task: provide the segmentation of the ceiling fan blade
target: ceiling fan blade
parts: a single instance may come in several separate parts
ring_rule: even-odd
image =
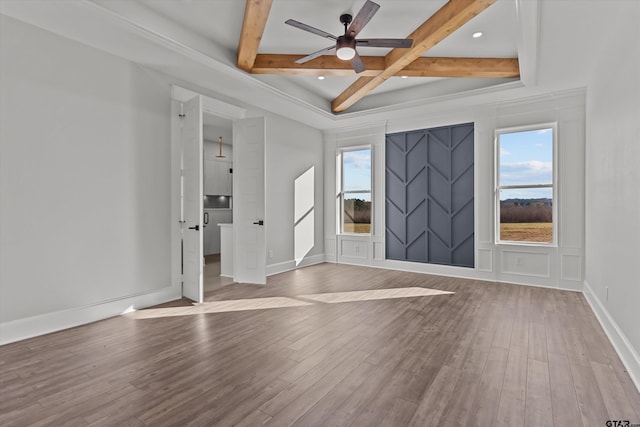
[[[295,63],[300,64],[307,62],[320,56],[335,52],[335,45],[320,50],[311,54],[301,58],[295,61]]]
[[[411,48],[413,41],[412,39],[359,39],[355,41],[357,46],[368,47],[373,47],[396,48]]]
[[[347,30],[346,34],[354,38],[364,27],[376,13],[381,6],[369,0],[367,0],[356,16],[351,23]]]
[[[357,74],[362,72],[366,70],[366,69],[358,53],[356,52],[354,57],[350,61],[352,66],[354,70]]]
[[[285,23],[292,26],[311,33],[333,40],[337,40],[337,37],[331,34],[324,31],[308,25],[292,19],[288,19]]]

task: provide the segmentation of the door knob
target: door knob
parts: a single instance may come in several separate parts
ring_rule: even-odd
[[[199,225],[195,225],[194,227],[187,227],[192,230],[199,231]]]
[[[256,222],[253,222],[254,225],[258,225],[262,226],[264,225],[264,221],[262,220],[260,220]]]

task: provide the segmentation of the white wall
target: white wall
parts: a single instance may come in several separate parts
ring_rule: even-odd
[[[314,178],[313,199],[314,203],[313,246],[299,265],[301,266],[324,261],[323,224],[323,140],[321,131],[280,116],[266,113],[266,215],[265,219],[267,254],[267,275],[296,268],[294,252],[295,231],[294,216],[295,199],[294,194],[295,180],[310,168],[314,167]]]
[[[169,126],[170,90],[139,67],[140,66],[0,15],[0,121],[0,303],[1,341],[8,341],[111,315],[130,306],[175,298],[175,289],[171,289],[170,252],[170,130]]]
[[[341,129],[325,132],[325,244],[327,260],[412,271],[576,290],[582,289],[584,258],[584,91],[571,91],[538,98],[471,108],[466,110],[444,111],[437,115],[409,117],[353,129]],[[385,133],[390,133],[464,123],[475,122],[475,269],[389,260],[385,259],[384,177],[385,173]],[[547,123],[558,121],[558,217],[558,246],[545,246],[506,244],[496,245],[494,241],[494,133],[496,128],[500,128]],[[372,143],[374,151],[374,232],[372,236],[336,235],[335,153],[338,147],[354,146]],[[516,265],[510,261],[517,256],[521,261]]]
[[[586,200],[586,255],[585,292],[639,389],[640,383],[640,285],[638,270],[640,263],[640,42],[640,2],[610,2],[603,20],[608,26],[598,31],[603,39],[600,48],[593,52],[595,65],[590,76],[587,95]],[[615,30],[625,28],[624,32]]]

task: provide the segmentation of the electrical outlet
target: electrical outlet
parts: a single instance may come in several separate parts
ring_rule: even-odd
[[[268,258],[271,259],[273,258],[273,251],[274,250],[270,249],[268,251]]]

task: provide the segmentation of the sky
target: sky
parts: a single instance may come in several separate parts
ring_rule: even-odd
[[[500,157],[500,172],[499,177],[500,185],[552,184],[553,170],[552,162],[553,158],[553,129],[543,129],[503,134],[499,135]],[[515,198],[552,198],[552,191],[549,187],[544,189],[514,189],[501,191],[500,200]]]
[[[363,190],[371,190],[371,153],[370,149],[362,149],[364,150],[347,151],[343,152],[343,173],[344,191]],[[369,201],[371,200],[370,194],[364,194],[360,195],[352,194],[348,196]]]

